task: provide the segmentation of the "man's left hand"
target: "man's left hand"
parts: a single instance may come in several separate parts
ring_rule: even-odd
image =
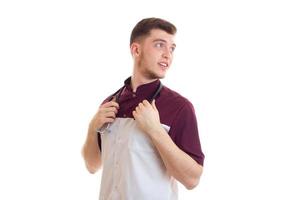
[[[157,109],[155,104],[155,100],[153,100],[151,104],[147,100],[143,100],[142,102],[138,104],[138,105],[133,112],[133,116],[141,130],[149,135],[150,135],[156,132],[162,128],[160,122],[159,113]]]

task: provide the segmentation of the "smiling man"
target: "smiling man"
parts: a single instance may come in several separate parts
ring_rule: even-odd
[[[168,21],[157,18],[147,18],[140,21],[133,29],[130,40],[130,48],[134,63],[132,76],[124,81],[124,86],[116,92],[105,99],[90,122],[86,140],[82,152],[88,171],[94,173],[103,166],[100,200],[178,200],[177,181],[181,183],[188,189],[192,189],[198,184],[203,168],[204,155],[201,148],[198,132],[197,122],[193,105],[185,98],[176,92],[163,85],[160,81],[166,74],[171,65],[176,46],[175,41],[176,27]]]

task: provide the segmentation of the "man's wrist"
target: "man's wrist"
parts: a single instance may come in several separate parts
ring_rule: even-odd
[[[98,133],[97,132],[97,128],[99,127],[96,127],[94,122],[92,121],[91,121],[88,128],[89,129],[89,133],[92,134]]]
[[[148,133],[151,139],[154,139],[158,137],[165,132],[165,131],[162,125],[160,124],[152,128],[148,131]]]

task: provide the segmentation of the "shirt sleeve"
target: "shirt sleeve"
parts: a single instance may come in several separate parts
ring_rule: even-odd
[[[195,113],[193,106],[190,102],[186,102],[182,107],[177,113],[171,125],[170,131],[169,134],[173,136],[175,140],[174,141],[177,146],[182,150],[189,155],[198,163],[203,166],[204,161],[204,157],[205,157],[202,151],[198,130],[197,121]]]

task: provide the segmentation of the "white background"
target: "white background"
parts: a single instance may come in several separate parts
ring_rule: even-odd
[[[100,186],[100,173],[91,176],[86,170],[80,152],[83,143],[85,139],[89,121],[104,98],[122,85],[124,79],[131,75],[132,61],[129,51],[129,39],[131,30],[138,21],[145,17],[161,17],[174,23],[178,28],[176,53],[172,67],[163,83],[190,99],[196,109],[199,125],[201,142],[206,156],[204,173],[197,188],[189,192],[180,186],[180,199],[186,200],[199,199],[208,200],[229,199],[233,200],[274,199],[300,200],[299,188],[300,182],[299,142],[300,126],[300,72],[300,36],[300,8],[295,1],[269,1],[263,0],[241,1],[154,1],[75,1],[60,0],[44,1],[33,0],[23,1],[5,0],[0,2],[0,163],[0,199],[41,199],[46,200],[77,199],[88,200],[97,199]]]

